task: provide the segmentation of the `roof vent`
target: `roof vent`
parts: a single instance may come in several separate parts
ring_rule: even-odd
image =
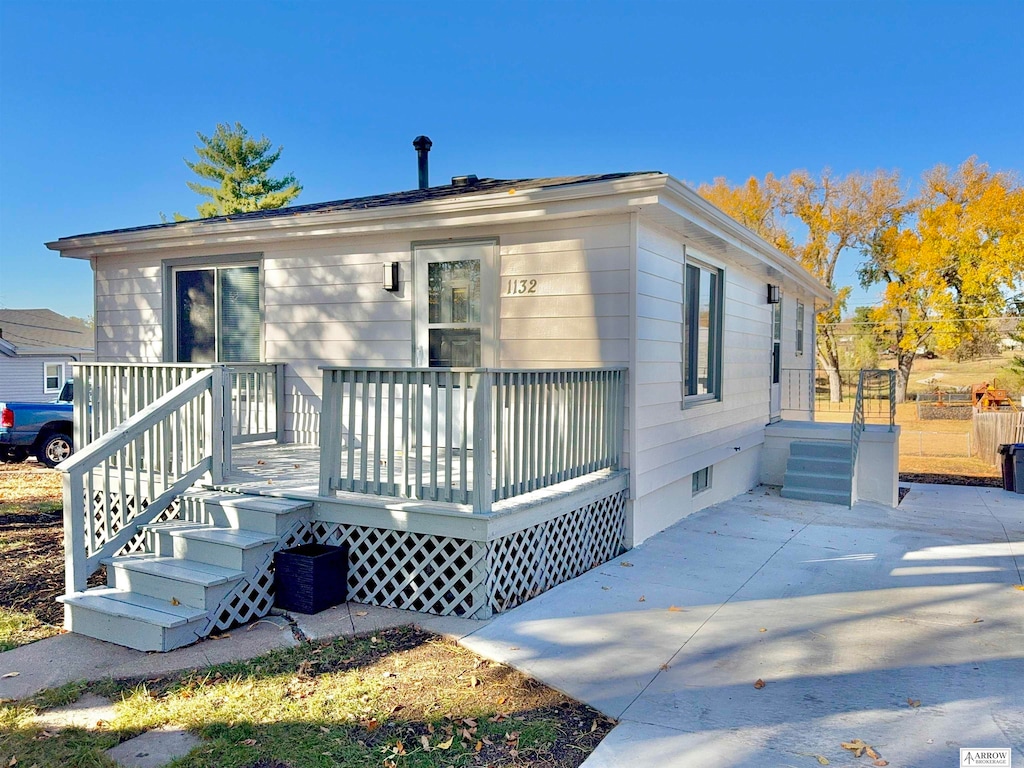
[[[452,177],[451,182],[452,186],[459,187],[463,187],[472,186],[478,183],[478,177],[473,174],[468,174],[470,175],[456,176]]]

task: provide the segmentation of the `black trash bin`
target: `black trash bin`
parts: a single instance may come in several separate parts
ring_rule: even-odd
[[[1007,491],[1015,491],[1014,462],[1014,456],[1011,451],[1015,444],[1000,444],[998,447],[998,453],[1000,457],[1001,470],[1002,474],[1003,489]]]
[[[279,608],[309,614],[313,614],[347,601],[348,545],[334,546],[319,544],[308,544],[276,552],[274,556],[275,580],[275,605]]]
[[[1017,443],[1010,446],[1010,457],[1012,458],[1013,470],[1013,486],[1012,490],[1019,494],[1024,494],[1024,443]]]

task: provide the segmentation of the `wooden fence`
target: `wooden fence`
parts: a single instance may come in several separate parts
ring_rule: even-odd
[[[1011,443],[1024,443],[1024,412],[1004,411],[975,411],[972,423],[972,441],[980,458],[993,465],[998,463],[997,445]]]

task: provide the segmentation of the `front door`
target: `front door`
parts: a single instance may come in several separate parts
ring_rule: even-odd
[[[772,337],[770,383],[770,422],[775,422],[781,420],[781,347],[782,325],[782,300],[780,296],[778,303],[772,304]]]

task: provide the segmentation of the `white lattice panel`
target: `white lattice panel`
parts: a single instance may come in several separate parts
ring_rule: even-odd
[[[123,528],[124,522],[128,522],[144,512],[149,504],[149,499],[143,496],[138,502],[134,493],[121,494],[115,490],[105,492],[108,500],[104,504],[104,491],[95,490],[91,500],[87,499],[85,532],[88,538],[87,552],[91,554],[98,551]],[[145,537],[141,530],[127,542],[116,554],[117,556],[143,551],[145,547]],[[152,522],[163,522],[177,517],[180,502],[176,499]],[[120,509],[123,503],[124,510]]]
[[[621,552],[625,521],[626,491],[620,491],[574,511],[537,525],[494,540],[487,547],[487,590],[490,607],[496,613],[516,606],[549,589],[615,557]]]
[[[483,589],[485,582],[485,549],[482,543],[448,537],[335,523],[316,522],[311,525],[313,542],[327,544],[348,544],[350,565],[348,582],[349,600],[434,614],[472,617],[486,609]]]
[[[281,536],[275,546],[255,568],[225,598],[212,613],[210,621],[204,634],[209,634],[213,629],[224,630],[234,626],[248,623],[269,613],[274,603],[274,579],[272,569],[275,551],[294,547],[309,542],[310,532],[310,523],[299,520]]]

